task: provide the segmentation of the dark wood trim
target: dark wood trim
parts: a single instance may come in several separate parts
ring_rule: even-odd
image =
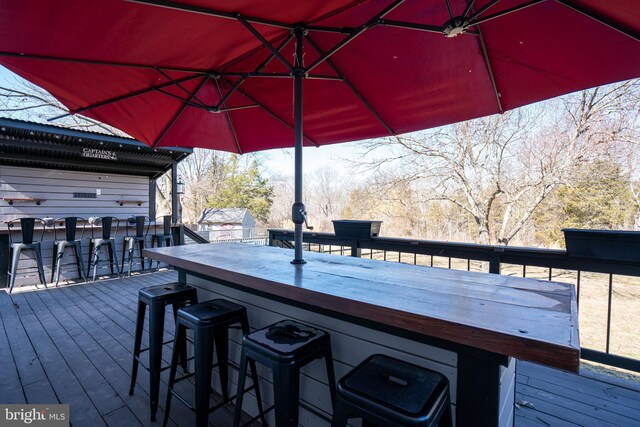
[[[153,178],[149,180],[149,211],[148,215],[151,220],[155,220],[157,214],[156,211],[156,196],[157,180]]]
[[[509,358],[506,356],[426,335],[417,333],[401,328],[396,327],[377,321],[371,321],[354,316],[328,309],[319,307],[315,305],[284,297],[275,295],[271,293],[245,287],[236,283],[222,280],[215,280],[215,282],[225,286],[278,302],[306,310],[354,324],[429,345],[473,357],[479,358],[489,363],[498,365],[507,366]],[[210,276],[196,272],[179,268],[175,268],[179,273],[181,283],[187,283],[187,277],[190,275],[205,280],[213,280]]]
[[[178,163],[174,163],[171,168],[171,208],[172,222],[176,224],[179,220],[179,204],[178,185]]]

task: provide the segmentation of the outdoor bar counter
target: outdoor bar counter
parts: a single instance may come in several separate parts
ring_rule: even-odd
[[[515,374],[515,358],[577,372],[580,358],[576,297],[573,287],[568,284],[483,273],[449,270],[325,254],[305,252],[306,265],[290,264],[294,252],[289,249],[228,243],[191,245],[145,250],[145,256],[171,264],[179,271],[180,280],[198,288],[200,299],[226,298],[247,306],[252,330],[285,318],[292,318],[327,330],[331,336],[338,379],[371,353],[384,353],[443,373],[450,381],[453,410],[459,426],[484,425],[513,426]],[[331,407],[323,364],[318,362],[304,368],[301,383],[301,401],[330,417]],[[301,407],[300,421],[304,426],[327,425],[321,418]],[[272,403],[271,377],[266,369],[261,374],[264,400]],[[232,336],[231,357],[239,360],[240,334]],[[255,414],[255,400],[247,395],[244,410]]]

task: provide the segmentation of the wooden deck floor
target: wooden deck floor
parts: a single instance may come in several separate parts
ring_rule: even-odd
[[[527,362],[517,361],[516,416],[515,427],[542,426],[634,426],[640,426],[640,387],[636,384],[599,374],[597,379],[545,367]]]
[[[121,279],[101,280],[94,284],[62,285],[58,288],[37,291],[21,289],[11,295],[0,291],[0,315],[2,323],[0,330],[0,403],[70,403],[72,425],[77,426],[119,426],[161,425],[148,422],[148,377],[145,370],[140,370],[135,396],[128,396],[137,295],[139,288],[177,280],[177,273],[169,271]],[[516,427],[581,425],[586,426],[640,426],[640,391],[519,361],[517,369]],[[176,400],[172,406],[170,425],[190,426],[194,424],[194,415]],[[232,407],[226,407],[211,415],[210,424],[216,426],[231,426]],[[159,421],[163,416],[166,385],[161,388]],[[169,336],[174,332],[172,323],[168,317],[165,327]],[[193,387],[183,381],[184,393],[193,392]]]

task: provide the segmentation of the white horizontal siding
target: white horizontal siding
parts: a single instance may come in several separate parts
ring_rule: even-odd
[[[46,199],[39,206],[32,202],[15,202],[10,206],[7,201],[0,200],[0,222],[4,229],[4,221],[22,217],[54,217],[77,216],[84,217],[108,215],[123,218],[133,215],[149,215],[149,179],[143,176],[109,175],[95,173],[1,166],[0,171],[0,199],[8,197]],[[73,198],[73,192],[88,193],[96,193],[97,188],[101,190],[101,194],[95,198]],[[142,205],[127,203],[121,206],[116,202],[120,200],[142,201]]]
[[[147,177],[44,169],[7,166],[0,166],[0,199],[11,198],[46,199],[39,205],[31,201],[16,201],[10,206],[6,200],[0,200],[0,233],[7,233],[6,221],[24,217],[49,217],[58,218],[72,216],[87,218],[94,216],[112,216],[123,219],[139,215],[149,216],[149,181]],[[38,282],[33,251],[26,251],[22,257],[16,279],[16,284],[32,284]],[[46,278],[50,281],[53,233],[46,232],[42,244],[42,252]],[[87,266],[90,232],[86,231],[82,242],[83,268]],[[64,267],[61,279],[78,277],[74,265]],[[116,256],[121,259],[124,228],[120,228],[116,240],[117,247]],[[99,189],[101,194],[93,198],[73,198],[73,192],[94,193]],[[63,263],[74,263],[73,250],[67,249]],[[117,202],[122,200],[137,201],[142,203],[126,203],[122,206]],[[107,273],[106,264],[99,272]],[[36,240],[40,238],[40,234],[36,231],[35,236]],[[77,237],[81,238],[79,229]]]
[[[252,331],[284,319],[293,319],[322,329],[330,333],[336,374],[338,380],[368,356],[375,353],[386,354],[442,373],[449,379],[454,413],[455,415],[457,359],[456,353],[339,320],[323,315],[277,302],[218,284],[189,276],[188,283],[198,288],[200,301],[216,298],[225,298],[247,307]],[[331,408],[324,361],[318,359],[302,369],[300,388],[300,399],[320,412],[330,416]],[[273,404],[273,392],[271,384],[271,374],[268,369],[258,366],[264,402]],[[329,425],[324,420],[301,408],[299,424],[310,427]],[[232,360],[239,361],[241,334],[233,330],[230,334],[230,356]],[[253,415],[258,414],[254,395],[252,393],[245,398],[244,410]],[[230,376],[231,390],[235,394],[237,374],[233,369]],[[274,423],[273,414],[270,412],[268,422]]]

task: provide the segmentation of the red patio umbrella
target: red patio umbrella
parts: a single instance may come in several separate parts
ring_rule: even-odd
[[[296,202],[292,210],[296,228],[295,263],[302,263],[301,234],[304,212],[301,181],[302,145],[320,145],[404,133],[501,112],[544,99],[590,87],[640,76],[640,2],[636,0],[335,0],[284,0],[258,1],[186,0],[177,2],[156,0],[112,1],[59,0],[54,2],[31,0],[0,0],[0,63],[53,94],[74,113],[81,113],[117,127],[152,146],[192,146],[242,153],[296,145]]]

